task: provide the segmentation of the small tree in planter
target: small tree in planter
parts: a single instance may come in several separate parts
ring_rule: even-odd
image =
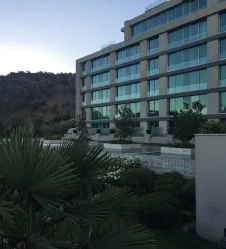
[[[175,127],[174,132],[174,138],[179,140],[183,143],[188,143],[193,137],[194,139],[194,135],[200,132],[200,129],[203,124],[206,120],[203,115],[202,112],[205,106],[203,105],[198,101],[194,102],[193,102],[191,107],[190,108],[188,104],[184,105],[184,110],[181,110],[180,113],[175,113],[174,116]]]
[[[82,115],[78,114],[80,115],[77,115],[76,122],[76,127],[78,131],[78,132],[82,133],[86,133],[88,132],[86,124],[85,119]]]
[[[133,132],[133,125],[134,121],[133,119],[135,116],[131,108],[125,105],[123,105],[118,111],[119,114],[117,118],[114,118],[115,130],[115,137],[118,138],[121,143],[125,143],[129,141],[131,139]]]

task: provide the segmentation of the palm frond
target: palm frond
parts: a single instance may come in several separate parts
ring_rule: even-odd
[[[21,194],[28,193],[37,202],[44,207],[50,206],[54,203],[59,206],[59,202],[62,197],[74,193],[78,189],[77,177],[75,171],[68,162],[68,159],[57,153],[49,147],[43,147],[43,143],[39,140],[33,138],[32,130],[26,127],[24,128],[18,127],[11,135],[9,139],[3,140],[1,141],[0,150],[0,174],[7,183],[10,188],[18,190]],[[43,199],[43,202],[39,201]]]
[[[0,225],[2,225],[2,223],[7,223],[11,226],[13,226],[15,225],[15,221],[14,216],[20,212],[22,211],[17,206],[13,205],[13,203],[5,201],[0,201]]]

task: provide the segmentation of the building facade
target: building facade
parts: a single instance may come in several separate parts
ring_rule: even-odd
[[[90,131],[95,134],[96,129],[100,129],[103,134],[107,134],[113,125],[113,119],[121,105],[128,104],[135,114],[134,132],[141,135],[151,128],[153,133],[166,134],[171,130],[173,124],[171,120],[172,112],[182,110],[185,103],[190,104],[197,100],[206,105],[203,112],[208,118],[225,120],[226,116],[226,0],[171,0],[147,10],[143,14],[125,22],[124,26],[121,31],[124,32],[124,41],[104,48],[99,51],[79,59],[76,62],[76,114],[84,115]]]

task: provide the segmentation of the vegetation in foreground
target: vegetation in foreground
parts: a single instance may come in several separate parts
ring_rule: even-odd
[[[112,249],[129,248],[133,249],[152,248],[156,245],[160,249],[173,249],[186,248],[190,249],[213,248],[211,244],[191,235],[183,233],[177,229],[185,224],[194,221],[195,189],[194,181],[185,180],[180,174],[172,173],[157,175],[152,171],[142,167],[142,161],[111,157],[98,147],[90,148],[88,138],[83,136],[73,141],[69,141],[56,149],[44,148],[41,141],[34,139],[34,131],[28,126],[13,131],[7,140],[1,141],[0,148],[0,197],[0,225],[1,229],[0,242],[0,248],[17,248],[30,249],[39,248],[52,249],[56,248],[95,249],[108,248]],[[185,238],[194,238],[193,242],[174,238],[179,234]]]

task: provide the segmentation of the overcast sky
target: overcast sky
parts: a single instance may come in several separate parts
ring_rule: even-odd
[[[100,49],[101,45],[114,41],[119,42],[123,40],[123,33],[119,32],[125,20],[132,18],[144,12],[146,6],[153,3],[153,0],[0,0],[0,74],[6,74],[10,72],[25,71],[29,71],[34,72],[38,71],[61,72],[75,72],[75,66],[74,61],[78,58],[86,55]]]

